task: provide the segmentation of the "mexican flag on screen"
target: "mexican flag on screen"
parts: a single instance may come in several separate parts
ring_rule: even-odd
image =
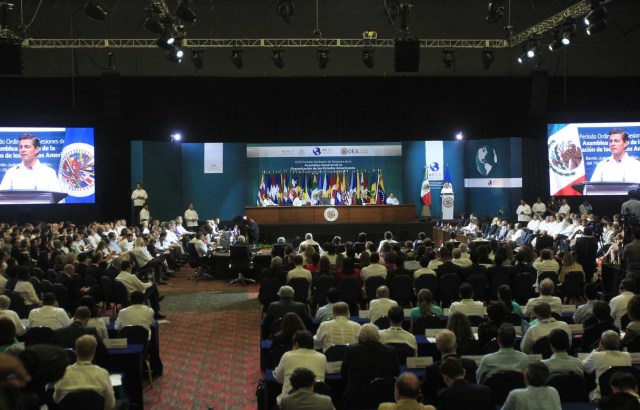
[[[548,149],[549,169],[550,195],[559,196],[571,196],[580,195],[580,192],[572,188],[572,185],[581,183],[586,181],[585,168],[584,159],[580,142],[578,129],[576,124],[550,124],[548,131]]]

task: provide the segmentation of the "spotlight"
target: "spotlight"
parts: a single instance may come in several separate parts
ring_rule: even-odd
[[[145,19],[144,26],[146,28],[150,31],[157,34],[162,35],[163,35],[165,31],[164,27],[155,17],[151,16],[150,16]]]
[[[555,31],[554,32],[554,40],[550,43],[548,47],[550,51],[556,51],[561,49],[565,47],[561,33],[557,30]]]
[[[531,39],[526,43],[524,44],[522,48],[523,52],[522,53],[517,59],[518,63],[522,64],[535,57],[536,53],[537,44],[537,40],[533,40]]]
[[[196,16],[194,12],[187,6],[185,1],[183,1],[183,2],[179,4],[175,12],[175,14],[178,18],[182,20],[190,23],[194,23],[196,20]]]
[[[318,65],[320,69],[325,69],[328,63],[329,59],[328,55],[329,51],[329,48],[324,47],[320,47],[317,51],[317,55]]]
[[[490,24],[494,24],[498,22],[504,18],[505,14],[505,9],[503,5],[503,0],[488,0],[488,13],[486,17],[486,22]]]
[[[93,20],[98,21],[104,21],[108,14],[99,2],[89,1],[85,4],[84,10],[84,14]]]
[[[463,133],[460,131],[458,131],[455,135],[456,140],[462,140],[464,137]]]
[[[177,132],[175,132],[171,134],[171,142],[180,142],[182,138],[181,134]]]
[[[585,25],[587,26],[586,31],[588,35],[597,34],[605,30],[607,26],[607,22],[605,18],[607,10],[598,3],[594,3],[590,12],[585,16],[584,21]]]
[[[243,50],[241,49],[232,49],[231,54],[231,59],[236,68],[240,69],[243,68]]]
[[[294,14],[295,6],[293,0],[278,0],[277,5],[277,9],[276,11],[278,16],[282,18],[286,23],[289,23]]]
[[[273,50],[272,60],[277,68],[282,69],[284,66],[284,61],[282,57],[282,54],[283,50],[277,48]]]
[[[170,61],[176,63],[181,63],[184,53],[182,50],[174,46],[172,50],[167,52],[166,54],[166,58]]]
[[[175,40],[171,37],[167,39],[163,38],[159,38],[156,42],[157,46],[165,50],[172,50],[174,47]]]
[[[495,50],[487,48],[486,48],[481,51],[481,52],[483,68],[487,69],[490,67],[494,60],[494,52]]]
[[[373,47],[367,47],[363,49],[362,58],[362,60],[366,67],[371,68],[373,68],[375,64],[374,59],[374,51]]]
[[[191,52],[192,55],[191,58],[194,65],[197,70],[203,69],[204,65],[203,60],[203,56],[204,50],[200,49],[192,49]]]
[[[455,56],[454,54],[455,50],[453,49],[447,48],[443,50],[443,54],[442,59],[444,65],[447,69],[451,68],[455,66]]]
[[[575,36],[576,32],[576,25],[574,19],[568,19],[563,23],[561,28],[562,32],[560,40],[563,45],[569,45]]]

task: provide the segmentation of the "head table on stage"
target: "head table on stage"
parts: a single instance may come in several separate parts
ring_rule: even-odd
[[[303,206],[297,207],[289,206],[245,207],[245,215],[254,219],[261,224],[315,224],[338,223],[359,223],[406,222],[415,221],[417,217],[415,204],[408,204],[404,205],[363,205],[341,206],[322,205],[318,206]]]

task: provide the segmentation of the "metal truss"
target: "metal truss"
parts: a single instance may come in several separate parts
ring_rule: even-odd
[[[326,38],[278,39],[190,39],[183,39],[183,46],[195,48],[297,48],[320,47],[343,48],[361,48],[367,46],[386,48],[394,47],[395,39],[330,39]],[[33,39],[29,38],[22,41],[22,47],[34,49],[70,49],[75,48],[92,49],[113,48],[128,49],[157,48],[156,39]],[[503,48],[508,47],[508,41],[500,39],[420,39],[420,48],[455,48],[459,49],[466,48],[473,49],[494,48]]]

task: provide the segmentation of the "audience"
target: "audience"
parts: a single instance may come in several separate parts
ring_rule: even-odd
[[[143,326],[148,332],[149,339],[151,336],[151,327],[154,322],[154,314],[153,310],[144,304],[144,294],[140,291],[137,290],[132,292],[130,296],[131,306],[124,308],[118,312],[118,316],[115,322],[115,329],[120,330],[126,326]]]
[[[397,302],[389,298],[389,288],[386,286],[379,286],[376,291],[376,299],[371,300],[369,307],[369,318],[371,323],[375,323],[378,319],[384,316],[387,316],[390,308],[394,306],[398,306]]]
[[[378,410],[401,410],[405,409],[418,410],[435,410],[434,406],[424,405],[418,402],[420,391],[420,382],[417,376],[410,372],[406,372],[399,375],[396,379],[394,393],[396,403],[381,403],[378,408]]]
[[[360,324],[349,320],[349,308],[347,303],[343,302],[338,302],[333,305],[333,313],[334,319],[320,323],[314,339],[315,348],[322,349],[324,353],[331,347],[335,345],[346,345],[358,342],[358,336],[360,329]]]
[[[549,343],[553,353],[550,358],[542,361],[548,367],[551,377],[562,374],[574,373],[583,375],[583,366],[581,361],[568,353],[571,347],[571,339],[563,329],[552,329],[548,336]]]
[[[590,352],[595,348],[594,344],[599,343],[600,337],[606,330],[611,330],[619,334],[619,330],[613,323],[613,319],[610,313],[610,307],[605,301],[596,301],[593,306],[593,315],[592,319],[588,320],[583,330],[583,335],[580,347],[580,351],[585,353]]]
[[[627,307],[629,302],[634,295],[633,291],[635,286],[633,280],[626,278],[621,281],[619,288],[619,295],[615,297],[610,300],[609,305],[611,309],[611,315],[614,320],[614,324],[618,329],[622,328],[621,322],[621,318],[627,313]]]
[[[483,302],[473,300],[473,288],[470,283],[464,282],[459,286],[459,295],[461,299],[459,302],[453,302],[450,307],[450,314],[457,312],[463,313],[467,316],[483,316],[486,312]]]
[[[542,302],[534,305],[533,310],[539,323],[534,326],[531,326],[524,335],[521,344],[521,351],[527,354],[532,354],[534,345],[537,341],[548,336],[553,329],[560,329],[566,332],[568,338],[571,338],[571,330],[566,322],[557,320],[551,316],[551,308],[547,302]]]
[[[584,373],[595,373],[596,388],[588,394],[591,401],[596,401],[601,398],[600,391],[599,380],[601,375],[612,366],[631,366],[631,358],[629,353],[620,351],[620,338],[619,334],[612,330],[608,330],[603,332],[598,346],[583,362]]]
[[[413,351],[413,355],[417,357],[418,349],[416,338],[412,333],[405,331],[402,327],[404,320],[404,310],[398,306],[393,306],[388,310],[388,315],[390,322],[390,326],[388,329],[380,330],[380,341],[384,344],[403,344],[409,346]]]
[[[598,293],[596,285],[593,283],[587,283],[584,287],[584,295],[586,300],[585,304],[578,306],[573,316],[573,322],[576,324],[585,324],[593,315],[593,307],[597,300],[597,295]]]
[[[280,410],[294,410],[303,409],[326,410],[335,410],[330,396],[321,395],[314,392],[314,386],[316,382],[316,374],[311,370],[304,367],[297,367],[290,376],[290,385],[292,389],[290,393],[281,398],[280,406]]]
[[[20,319],[18,315],[15,311],[9,309],[11,304],[11,300],[8,296],[4,295],[0,295],[0,318],[4,318],[8,319],[13,322],[15,328],[15,332],[17,336],[22,336],[26,331],[26,330]]]
[[[525,318],[530,318],[534,312],[533,311],[534,306],[542,302],[549,304],[551,311],[558,314],[562,314],[562,302],[559,297],[553,296],[554,290],[554,282],[550,279],[546,278],[539,283],[539,291],[540,295],[536,298],[529,299],[525,307],[524,314]]]
[[[451,356],[442,359],[439,365],[439,369],[447,388],[438,392],[438,410],[494,410],[495,408],[491,397],[491,393],[489,387],[479,384],[471,383],[466,379],[466,370],[461,359]]]
[[[45,293],[43,297],[43,307],[31,310],[28,317],[29,327],[42,327],[40,326],[48,327],[54,330],[70,325],[72,323],[64,309],[58,307],[56,297],[54,293]]]
[[[555,388],[546,386],[547,381],[549,377],[549,370],[544,363],[529,363],[524,373],[524,380],[527,387],[523,389],[515,389],[510,392],[501,410],[526,410],[530,409],[561,410],[560,396]]]
[[[478,383],[485,383],[493,374],[504,371],[509,371],[524,372],[529,362],[527,355],[514,349],[514,345],[516,340],[516,334],[513,325],[504,322],[498,329],[498,334],[497,341],[500,348],[498,352],[492,353],[484,356],[477,371],[477,379]]]

